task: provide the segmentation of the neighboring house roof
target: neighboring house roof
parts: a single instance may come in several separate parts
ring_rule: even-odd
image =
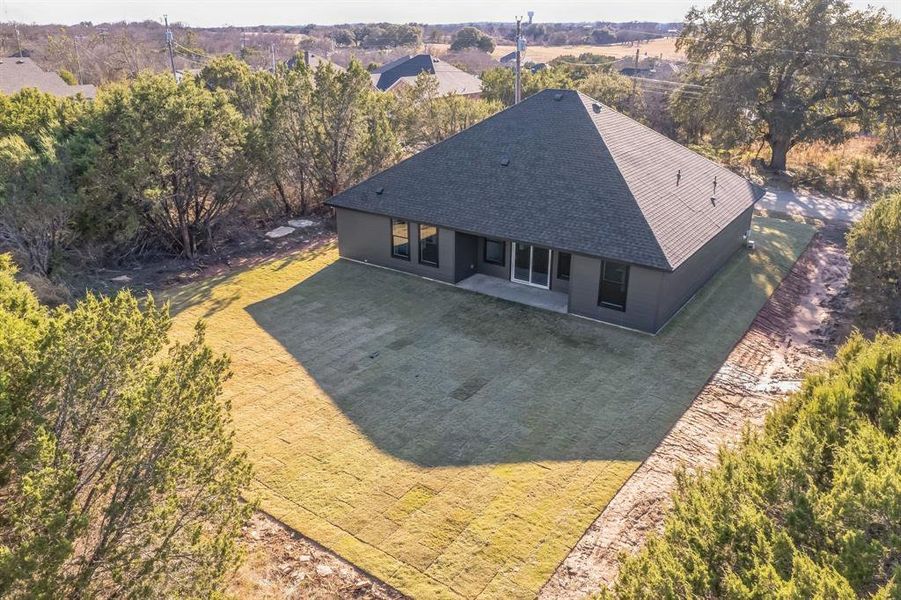
[[[515,62],[516,54],[515,50],[503,56],[498,59],[500,63],[505,64],[511,62]],[[525,62],[525,52],[521,52],[521,62]]]
[[[331,205],[424,222],[476,234],[510,239],[672,271],[763,196],[763,189],[723,167],[579,92],[547,89],[382,172],[330,199]],[[716,177],[716,203],[711,202]]]
[[[305,64],[314,70],[322,63],[330,64],[334,68],[340,71],[345,71],[345,68],[323,57],[305,50],[302,54],[298,54],[287,60],[285,64],[289,68],[293,68],[297,63],[298,58],[302,59]]]
[[[44,71],[31,58],[23,57],[0,58],[0,92],[7,94],[12,94],[24,88],[35,88],[43,92],[63,97],[81,94],[87,98],[94,98],[96,94],[96,88],[92,85],[68,85],[57,73]]]
[[[624,67],[619,70],[619,73],[626,76],[632,76],[647,75],[652,73],[652,69],[649,67]]]
[[[409,83],[417,77],[420,73],[425,72],[433,75],[438,79],[439,94],[452,94],[468,95],[481,93],[481,80],[439,59],[428,54],[420,54],[402,57],[383,65],[371,73],[372,85],[385,92],[392,89],[399,84]]]

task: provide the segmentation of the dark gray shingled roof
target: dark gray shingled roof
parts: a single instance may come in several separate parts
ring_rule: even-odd
[[[40,91],[62,97],[71,96],[81,94],[87,98],[94,98],[96,94],[96,88],[92,85],[68,85],[57,73],[44,71],[28,57],[12,57],[0,59],[0,93],[12,94],[24,88],[35,88]]]
[[[428,54],[420,54],[402,57],[386,64],[374,71],[371,75],[372,82],[375,87],[383,91],[388,90],[400,82],[411,84],[420,73],[424,72],[434,75],[438,82],[438,92],[443,95],[453,93],[464,95],[477,94],[481,92],[481,80],[439,59]]]
[[[488,236],[512,239],[562,250],[603,257],[672,271],[764,195],[763,189],[689,149],[576,91],[545,90],[414,156],[331,198],[330,205],[382,214]],[[716,178],[716,201],[711,203]]]

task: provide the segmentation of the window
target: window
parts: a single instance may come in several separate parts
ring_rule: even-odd
[[[484,256],[484,261],[487,263],[494,264],[502,266],[505,265],[505,242],[497,240],[485,239]]]
[[[391,253],[392,257],[410,260],[409,225],[407,221],[398,219],[391,219],[391,224],[392,242]]]
[[[611,261],[603,261],[601,268],[601,277],[598,302],[600,306],[611,308],[618,310],[625,311],[627,289],[628,283],[629,265],[622,263]]]
[[[570,280],[570,275],[571,255],[570,253],[558,252],[557,278],[563,280]]]
[[[419,262],[425,264],[437,267],[439,263],[438,244],[438,230],[436,226],[421,224],[419,225],[420,247]]]

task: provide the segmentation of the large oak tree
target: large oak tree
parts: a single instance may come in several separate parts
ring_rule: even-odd
[[[846,0],[719,0],[706,9],[691,9],[678,43],[692,63],[685,92],[677,100],[684,114],[695,114],[709,131],[727,143],[748,142],[759,138],[771,148],[771,169],[785,170],[788,151],[798,143],[819,140],[838,142],[862,128],[883,133],[887,142],[897,148],[897,128],[901,114],[901,23],[883,10],[852,10]]]

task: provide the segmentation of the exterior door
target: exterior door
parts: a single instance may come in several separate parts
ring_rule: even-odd
[[[517,282],[547,289],[550,289],[551,249],[513,242],[513,256],[511,274],[511,280]]]

